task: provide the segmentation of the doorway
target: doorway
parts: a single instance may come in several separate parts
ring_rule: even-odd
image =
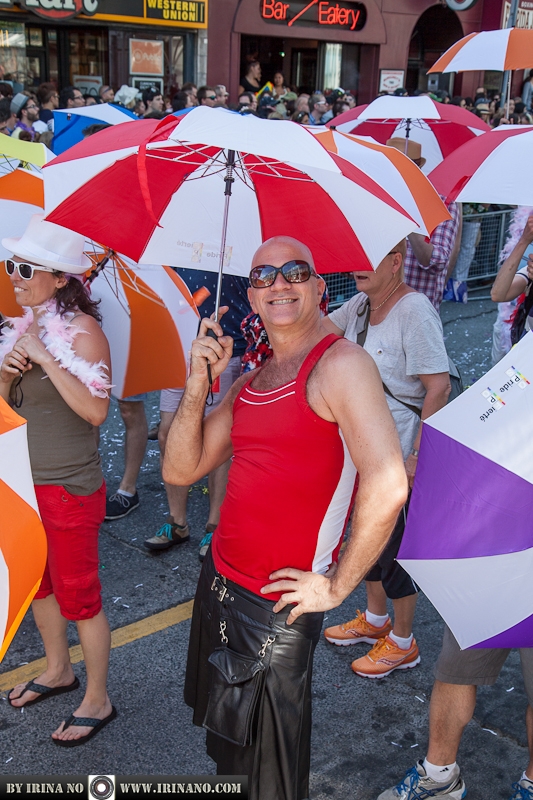
[[[428,91],[428,80],[427,71],[446,50],[463,36],[463,30],[456,13],[448,8],[440,5],[430,7],[420,17],[413,31],[410,44],[405,88],[410,93],[416,90],[423,91]],[[439,77],[439,88],[449,90],[450,78],[449,74],[444,74]]]

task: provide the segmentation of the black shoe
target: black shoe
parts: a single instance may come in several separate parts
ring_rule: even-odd
[[[139,506],[139,499],[138,492],[135,492],[134,497],[129,497],[118,492],[106,499],[106,511],[105,520],[114,520],[122,518],[126,516],[132,511]]]
[[[154,427],[149,430],[148,435],[148,440],[153,441],[158,441],[159,428],[161,423],[160,424],[160,420]]]

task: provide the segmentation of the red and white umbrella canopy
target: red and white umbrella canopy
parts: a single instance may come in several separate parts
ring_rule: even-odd
[[[0,507],[3,511],[0,515],[0,662],[3,657],[24,616],[40,584],[46,563],[47,552],[46,535],[39,514],[31,472],[27,442],[26,421],[17,414],[0,397]]]
[[[489,126],[471,112],[454,105],[438,103],[426,96],[416,97],[381,97],[369,104],[358,106],[330,121],[327,126],[336,130],[358,136],[370,136],[382,145],[392,138],[406,138],[408,123],[409,127],[408,138],[420,143],[426,163],[422,169],[427,175],[452,152],[468,141],[491,130]]]
[[[253,253],[263,241],[274,235],[291,235],[310,246],[318,270],[323,273],[375,268],[394,244],[420,227],[378,183],[353,164],[326,150],[311,132],[293,122],[264,120],[223,110],[200,107],[181,117],[172,117],[153,127],[151,119],[135,125],[120,125],[107,129],[70,149],[44,169],[47,219],[76,231],[141,263],[158,263],[217,271],[223,227],[225,181],[228,151],[236,152],[226,243],[224,272],[248,276]]]
[[[446,51],[428,71],[428,73],[456,72],[484,70],[504,71],[529,68],[533,67],[533,30],[512,28],[479,32],[470,34],[454,44]]]
[[[323,126],[314,126],[308,128],[327,150],[355,164],[382,186],[389,194],[397,199],[401,205],[418,224],[420,233],[430,236],[437,225],[445,219],[449,218],[449,214],[429,181],[409,158],[394,148],[385,146],[336,130],[327,129]]]
[[[438,167],[429,176],[437,191],[450,201],[465,202],[498,203],[529,206],[533,205],[533,126],[504,125],[496,128],[487,135],[467,143],[453,153]]]
[[[186,381],[188,353],[197,334],[199,315],[194,300],[182,279],[168,266],[137,265],[125,258],[113,255],[91,284],[91,297],[100,301],[99,310],[103,318],[102,328],[109,341],[111,353],[113,395],[120,399],[144,392],[183,387]],[[89,247],[86,253],[96,265],[107,254],[99,248]]]
[[[187,354],[196,335],[199,316],[195,303],[186,285],[171,268],[163,266],[139,266],[128,260],[114,255],[91,285],[92,298],[101,300],[100,308],[103,318],[103,327],[110,344],[114,390],[113,394],[120,398],[143,392],[185,385]],[[19,168],[0,176],[0,238],[22,235],[34,213],[42,213],[44,205],[43,179],[39,173]],[[24,311],[16,302],[11,282],[5,271],[3,261],[12,255],[0,245],[0,313],[8,317],[21,315]],[[105,251],[88,242],[87,253],[95,265],[105,256]],[[165,342],[174,354],[172,360],[167,357],[168,350],[161,352],[160,341]]]

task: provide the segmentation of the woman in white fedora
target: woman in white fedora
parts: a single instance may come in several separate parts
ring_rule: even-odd
[[[10,319],[0,338],[0,394],[27,422],[31,466],[40,513],[47,534],[48,558],[43,579],[31,607],[44,644],[47,660],[46,670],[34,681],[14,687],[7,700],[15,708],[28,707],[56,695],[77,690],[80,684],[71,667],[67,639],[68,620],[76,620],[87,673],[87,687],[83,700],[51,736],[57,745],[71,747],[85,743],[117,715],[106,690],[110,645],[109,625],[102,609],[98,571],[98,532],[105,513],[105,489],[94,429],[106,420],[109,403],[110,377],[109,345],[100,327],[98,312],[79,279],[92,265],[84,252],[84,237],[43,220],[43,215],[34,215],[22,237],[2,240],[3,246],[15,255],[5,261],[18,304],[25,309],[24,316]]]

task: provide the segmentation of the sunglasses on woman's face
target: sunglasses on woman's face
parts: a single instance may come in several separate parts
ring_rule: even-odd
[[[20,262],[16,262],[10,259],[6,259],[5,264],[6,271],[9,276],[13,275],[16,269],[20,277],[25,280],[31,280],[34,275],[34,271],[54,272],[55,270],[52,268]]]
[[[282,267],[277,267],[269,265],[264,265],[258,266],[252,269],[249,276],[250,283],[253,288],[265,288],[271,286],[276,280],[278,273],[281,273],[284,279],[289,283],[302,283],[308,281],[311,276],[317,276],[313,269],[307,262],[299,260],[293,260],[285,263]]]

